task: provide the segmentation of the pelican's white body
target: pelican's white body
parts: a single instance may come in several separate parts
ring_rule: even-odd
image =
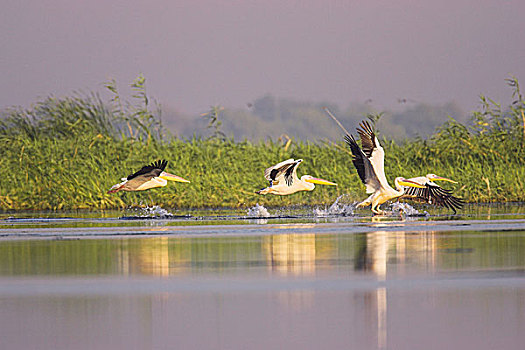
[[[149,181],[137,187],[136,191],[140,191],[147,190],[152,188],[163,187],[167,185],[168,181],[160,177],[157,177],[153,178]]]
[[[364,137],[368,143],[374,146],[369,158],[361,148],[357,146],[364,162],[365,179],[366,193],[372,194],[368,198],[358,204],[357,207],[363,207],[371,205],[371,211],[375,214],[384,214],[378,207],[389,200],[402,196],[405,192],[404,186],[419,187],[423,187],[409,181],[402,177],[395,178],[395,189],[390,186],[386,178],[384,170],[384,150],[380,144],[378,139],[372,131],[360,132],[362,143]]]
[[[141,183],[134,181],[136,178],[129,180],[128,181],[126,177],[121,179],[123,182],[116,184],[112,186],[109,192],[110,193],[121,191],[142,191],[150,189],[159,187],[163,187],[167,185],[168,181],[185,182],[190,182],[178,176],[163,171],[159,176],[150,179],[146,181]]]
[[[311,176],[307,175],[303,175],[300,180],[296,175],[294,170],[294,177],[292,185],[288,186],[284,180],[275,185],[270,186],[260,191],[259,190],[259,194],[266,194],[287,195],[295,193],[299,191],[312,191],[316,186],[312,183],[307,182],[304,180],[312,178]]]
[[[293,159],[288,159],[273,166],[266,169],[264,173],[266,179],[270,182],[270,186],[259,191],[256,192],[259,194],[264,194],[287,195],[302,191],[312,191],[315,187],[314,183],[326,185],[336,185],[336,184],[326,180],[316,178],[309,175],[304,175],[299,179],[296,172],[298,166],[302,161],[302,159],[295,160]],[[291,176],[291,183],[289,183],[290,179],[289,177],[287,182],[285,175],[285,171],[281,171],[275,179],[271,178],[272,171],[286,166],[287,165],[294,166]]]
[[[370,196],[366,199],[358,204],[357,203],[357,207],[365,207],[371,204],[371,209],[373,213],[377,214],[381,214],[384,212],[379,209],[380,205],[388,201],[399,197],[403,195],[406,189],[398,183],[404,179],[399,177],[395,179],[395,185],[397,189],[393,189],[386,181],[386,186],[382,187],[377,190]]]

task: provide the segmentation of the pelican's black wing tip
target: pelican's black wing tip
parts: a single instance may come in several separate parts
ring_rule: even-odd
[[[127,181],[137,177],[141,175],[145,175],[150,173],[153,172],[152,176],[156,176],[162,172],[163,171],[164,171],[168,164],[168,161],[164,160],[158,160],[153,162],[149,165],[144,166],[138,171],[132,174],[127,177]]]
[[[358,146],[356,141],[353,135],[347,134],[344,135],[344,140],[347,144],[347,145],[351,147]]]
[[[152,163],[150,166],[151,167],[164,171],[168,164],[168,161],[163,159],[159,160],[158,160]]]
[[[363,120],[359,125],[362,130],[361,131],[369,135],[373,135],[375,133],[373,128],[369,121],[365,120]],[[359,131],[359,127],[357,130]]]

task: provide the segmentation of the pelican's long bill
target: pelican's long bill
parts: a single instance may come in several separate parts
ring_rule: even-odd
[[[418,188],[426,188],[426,187],[416,182],[410,180],[404,179],[398,181],[401,186],[415,187]]]
[[[337,184],[323,179],[311,177],[312,178],[305,179],[304,181],[316,184],[324,185],[328,185],[337,186]]]
[[[163,171],[159,176],[161,178],[170,181],[181,182],[190,183],[190,181],[178,176],[168,173]]]

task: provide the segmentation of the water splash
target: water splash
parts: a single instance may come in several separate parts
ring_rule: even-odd
[[[247,214],[248,217],[270,217],[270,215],[268,211],[265,207],[258,204],[258,203],[253,207],[248,209]]]
[[[327,208],[322,209],[317,207],[313,209],[313,213],[314,217],[340,216],[350,216],[354,215],[354,212],[356,208],[356,202],[348,203],[342,203],[348,199],[348,195],[344,194],[339,196],[331,206]]]
[[[398,202],[393,202],[390,206],[392,210],[393,215],[402,215],[402,214],[406,216],[429,216],[428,212],[424,211],[423,213],[420,212],[409,204],[408,203]]]
[[[153,206],[148,206],[137,208],[129,209],[136,213],[135,216],[143,218],[160,218],[158,219],[166,218],[170,218],[174,217],[174,214],[170,213],[168,210],[164,209],[158,205],[151,205]]]

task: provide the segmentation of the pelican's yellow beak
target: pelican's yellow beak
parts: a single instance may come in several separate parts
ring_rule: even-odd
[[[182,182],[189,183],[190,181],[183,178],[166,172],[162,172],[159,177],[166,180],[171,181]]]
[[[413,181],[405,179],[401,180],[400,179],[399,184],[402,186],[414,187],[419,188],[426,188],[426,187]]]
[[[316,184],[325,185],[337,186],[337,184],[326,180],[312,177],[311,178],[305,179],[305,181]]]
[[[456,184],[459,182],[450,179],[439,176],[436,176],[432,178],[432,181],[445,181],[450,182]]]

